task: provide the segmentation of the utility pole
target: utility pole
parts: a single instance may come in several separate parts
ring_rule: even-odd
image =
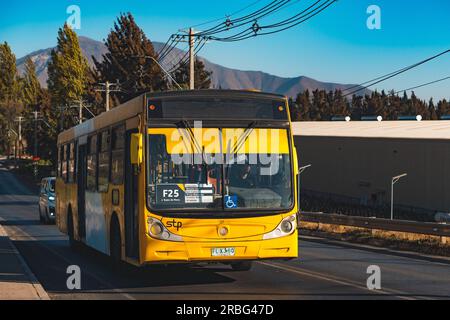
[[[83,102],[81,98],[79,101],[79,124],[82,124],[83,120]]]
[[[120,85],[120,84],[118,81],[114,84],[109,82],[109,81],[104,82],[106,83],[100,83],[98,84],[104,87],[103,89],[98,89],[95,91],[100,92],[105,92],[106,94],[106,98],[105,107],[107,113],[110,109],[110,93],[113,92],[121,92]]]
[[[195,44],[194,29],[190,27],[189,32],[189,46],[190,66],[190,90],[194,90],[195,88],[195,61],[194,48]]]
[[[107,113],[110,109],[110,103],[109,99],[110,95],[110,84],[107,80],[106,83],[105,87],[106,95],[106,111]]]
[[[37,133],[37,129],[38,115],[38,111],[34,111],[33,114],[34,112],[34,158],[37,158],[38,154],[37,153],[38,146]]]
[[[18,122],[18,141],[19,139],[18,146],[18,152],[19,160],[21,159],[22,151],[22,124],[24,117],[20,116],[18,118],[17,116],[16,122]]]

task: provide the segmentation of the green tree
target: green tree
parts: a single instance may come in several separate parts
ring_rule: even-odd
[[[86,59],[83,55],[80,47],[78,37],[74,31],[66,24],[58,30],[57,49],[52,51],[50,61],[48,67],[48,89],[51,96],[51,101],[54,111],[53,115],[61,115],[61,107],[67,107],[75,104],[82,99],[86,92],[87,82],[88,64]],[[64,119],[63,127],[66,128],[73,126],[75,122],[72,114],[73,110],[69,109],[68,114]]]
[[[295,122],[296,121],[310,121],[312,120],[311,115],[311,111],[312,105],[311,107],[310,93],[308,89],[297,95],[296,101],[295,103],[298,107],[299,108],[290,113]]]
[[[158,58],[152,43],[146,36],[143,31],[136,23],[132,15],[128,14],[119,16],[105,42],[108,52],[103,57],[101,63],[94,58],[94,63],[97,70],[95,73],[97,82],[104,82],[108,81],[113,82],[119,81],[123,91],[114,93],[118,103],[122,103],[131,99],[143,93],[166,90],[168,85],[162,70],[151,58],[156,59]]]
[[[42,89],[38,80],[34,63],[31,59],[27,59],[25,67],[25,73],[22,79],[22,99],[24,103],[24,109],[22,114],[24,119],[22,127],[23,135],[27,143],[27,150],[29,154],[34,154],[35,122],[34,112],[39,111],[39,120],[36,124],[37,129],[36,134],[38,144],[38,154],[41,158],[53,160],[53,163],[56,163],[55,145],[57,136],[57,120],[52,111],[48,90]]]
[[[204,62],[196,58],[195,61],[194,73],[195,85],[195,89],[199,90],[202,89],[209,89],[211,86],[211,78],[212,72],[206,70]],[[181,87],[185,89],[189,89],[190,75],[190,71],[189,62],[183,64],[173,72],[173,77]]]
[[[25,73],[22,79],[22,100],[25,106],[30,106],[37,105],[42,95],[42,89],[39,82],[38,78],[37,78],[35,66],[31,58],[27,58],[25,65]]]
[[[444,116],[449,115],[449,103],[445,100],[447,99],[442,99],[444,100],[439,101],[437,106],[438,112],[439,119],[440,118]]]
[[[22,126],[22,130],[23,136],[27,142],[28,150],[29,154],[33,154],[34,136],[34,111],[38,111],[38,105],[41,101],[42,95],[42,89],[39,82],[37,78],[35,66],[31,58],[27,58],[25,65],[25,73],[22,79],[22,99],[24,107],[22,114],[23,118]],[[23,141],[20,149],[23,150]],[[38,132],[41,133],[47,134],[47,132]]]
[[[436,107],[435,106],[432,98],[430,98],[428,109],[429,110],[428,115],[429,113],[429,120],[439,120],[439,119],[438,115],[436,111]]]
[[[16,66],[16,58],[7,42],[0,44],[0,152],[11,152],[11,147],[17,139],[15,135],[14,130],[15,119],[21,110],[20,91],[20,82],[18,78]]]

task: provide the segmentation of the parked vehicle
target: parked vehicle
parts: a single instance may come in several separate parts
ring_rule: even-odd
[[[41,183],[39,199],[39,214],[40,222],[49,224],[51,223],[55,223],[55,185],[56,181],[55,177],[42,178]]]

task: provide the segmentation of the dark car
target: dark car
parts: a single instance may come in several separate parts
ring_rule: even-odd
[[[41,222],[49,224],[51,223],[55,223],[55,187],[56,179],[53,177],[46,178],[42,178],[41,182],[39,200],[39,217]]]

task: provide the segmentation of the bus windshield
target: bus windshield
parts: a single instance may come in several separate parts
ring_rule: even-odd
[[[293,204],[292,172],[287,131],[283,129],[256,129],[246,135],[246,129],[228,129],[224,128],[202,129],[196,132],[180,129],[149,129],[147,152],[148,152],[148,200],[150,208],[159,211],[169,210],[174,211],[193,210],[197,209],[215,211],[266,210],[289,210]],[[276,150],[269,150],[269,144],[276,145]]]

